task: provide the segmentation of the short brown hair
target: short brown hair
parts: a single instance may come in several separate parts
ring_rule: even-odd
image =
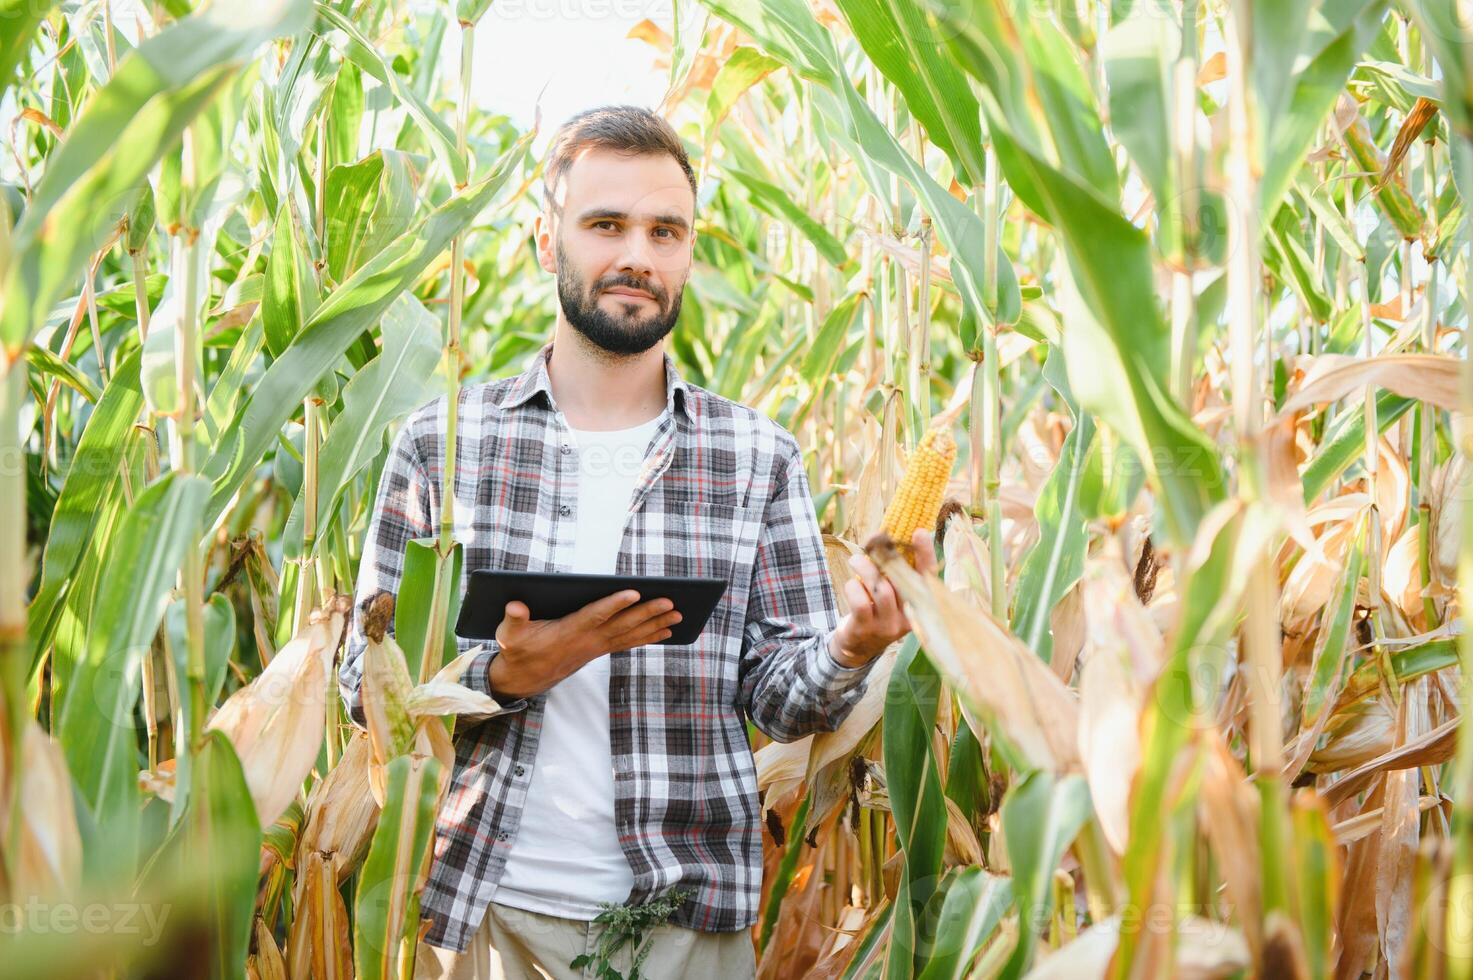
[[[586,110],[569,118],[556,131],[549,146],[543,178],[545,203],[555,212],[554,192],[578,154],[586,148],[599,147],[636,155],[665,153],[676,159],[686,176],[694,197],[697,190],[697,181],[680,137],[665,119],[642,107],[631,105],[607,105]]]

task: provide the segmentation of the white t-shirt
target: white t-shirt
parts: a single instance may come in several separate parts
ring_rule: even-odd
[[[633,885],[633,874],[619,844],[615,821],[615,798],[609,724],[609,658],[601,655],[550,689],[524,812],[493,901],[560,917],[588,920],[599,915],[599,902],[625,902]],[[578,446],[578,498],[573,572],[614,574],[630,503],[648,447],[660,420],[660,416],[633,428],[607,431],[571,430]]]

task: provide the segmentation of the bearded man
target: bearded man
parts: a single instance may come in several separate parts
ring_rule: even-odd
[[[426,977],[590,977],[603,933],[606,903],[671,910],[649,933],[643,977],[751,978],[756,970],[749,928],[756,919],[762,879],[760,806],[746,720],[778,742],[836,728],[860,699],[874,658],[911,630],[894,590],[866,558],[845,588],[851,611],[840,619],[802,455],[794,435],[760,412],[684,380],[663,344],[678,320],[695,244],[696,179],[679,137],[665,121],[641,107],[608,106],[575,115],[552,138],[544,171],[544,207],[533,228],[538,261],[556,279],[558,307],[553,337],[519,375],[463,388],[459,396],[453,518],[467,568],[727,578],[729,586],[696,643],[663,645],[679,617],[667,601],[617,593],[558,620],[533,620],[524,603],[510,602],[493,642],[473,658],[462,682],[495,698],[501,713],[456,732],[456,764],[435,831],[434,858],[420,909],[429,923],[418,948],[417,974]],[[446,398],[413,412],[395,439],[380,484],[356,584],[360,610],[381,591],[398,592],[406,542],[433,534],[440,520]],[[362,634],[355,624],[340,675],[341,695],[359,725]],[[930,531],[913,540],[922,570],[935,568]],[[608,964],[628,976],[635,948],[630,945]]]

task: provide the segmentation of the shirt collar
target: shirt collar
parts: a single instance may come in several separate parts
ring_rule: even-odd
[[[551,391],[547,364],[553,350],[553,342],[549,341],[541,349],[528,368],[517,377],[502,400],[500,408],[504,411],[517,408],[531,399],[540,392],[545,393],[548,405],[556,412],[557,407]],[[679,372],[671,355],[666,351],[663,355],[666,386],[666,411],[673,415],[678,411],[688,419],[688,385]]]

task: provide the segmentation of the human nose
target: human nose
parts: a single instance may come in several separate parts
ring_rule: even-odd
[[[641,230],[636,228],[623,236],[623,248],[618,262],[619,272],[643,279],[651,277],[657,268],[655,256],[651,245]]]

